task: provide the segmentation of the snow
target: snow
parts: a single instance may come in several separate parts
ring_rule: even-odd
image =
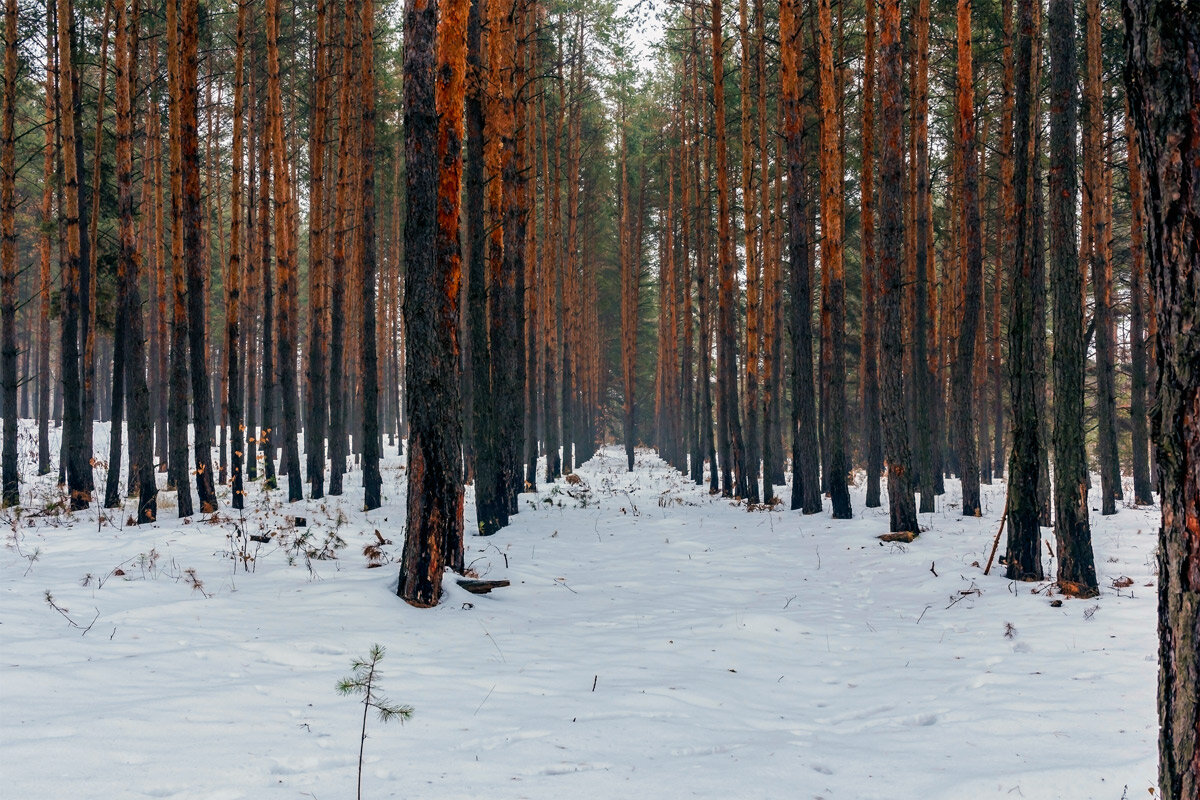
[[[28,507],[0,518],[7,542],[0,554],[0,792],[11,798],[343,798],[354,796],[362,707],[334,687],[374,642],[386,647],[380,687],[391,700],[416,707],[407,724],[368,722],[362,793],[370,798],[617,798],[634,796],[772,798],[1145,798],[1156,777],[1156,509],[1123,507],[1115,517],[1092,516],[1101,598],[1051,605],[1046,588],[982,574],[1003,505],[1003,485],[984,487],[984,517],[961,519],[953,480],[913,544],[882,544],[873,537],[887,531],[887,508],[863,509],[863,488],[853,489],[854,521],[746,508],[707,494],[645,450],[627,474],[622,449],[604,449],[578,470],[582,484],[558,483],[521,496],[521,513],[495,537],[467,539],[467,560],[482,577],[511,579],[512,586],[475,597],[447,579],[445,600],[434,610],[411,609],[394,596],[404,516],[404,462],[387,447],[383,509],[363,514],[359,472],[350,472],[344,497],[288,505],[285,492],[251,487],[243,520],[223,501],[218,516],[176,520],[172,494],[163,494],[159,523],[143,528],[126,524],[135,508],[70,515],[45,510],[57,491],[42,478],[23,485]],[[333,533],[346,542],[333,559],[308,558],[292,541],[307,531],[316,549]],[[232,558],[238,529],[274,536],[269,544],[249,543],[249,573]],[[379,530],[393,563],[371,570],[361,550]],[[467,488],[467,529],[475,530],[473,500]],[[287,516],[306,516],[307,528],[290,528]],[[46,591],[79,628],[47,604]]]

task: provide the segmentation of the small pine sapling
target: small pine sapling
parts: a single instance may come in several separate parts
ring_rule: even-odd
[[[401,723],[411,718],[414,709],[407,705],[396,705],[386,698],[377,694],[380,677],[378,665],[385,655],[385,649],[378,644],[373,644],[367,659],[355,659],[352,663],[352,674],[342,679],[337,685],[337,691],[343,695],[361,695],[363,708],[357,778],[357,799],[362,800],[361,787],[367,720],[371,708],[376,709],[381,722],[386,723],[398,718]]]

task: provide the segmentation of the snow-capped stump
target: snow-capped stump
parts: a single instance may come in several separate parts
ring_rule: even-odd
[[[880,535],[877,538],[884,542],[898,542],[911,543],[917,538],[918,534],[910,531],[905,531],[901,532],[893,532]]]
[[[506,587],[510,586],[510,581],[506,579],[494,580],[489,580],[461,578],[456,581],[459,586],[474,594],[485,594],[490,593],[493,589]]]

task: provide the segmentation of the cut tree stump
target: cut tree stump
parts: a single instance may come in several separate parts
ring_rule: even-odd
[[[490,593],[493,589],[506,587],[510,586],[510,580],[491,580],[469,579],[464,578],[456,581],[459,586],[474,594],[485,594]]]

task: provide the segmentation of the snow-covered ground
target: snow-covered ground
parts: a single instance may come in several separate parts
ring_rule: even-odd
[[[394,596],[404,513],[404,462],[388,447],[382,509],[363,514],[359,472],[349,473],[344,497],[288,505],[285,492],[251,487],[244,518],[224,504],[216,516],[176,520],[173,494],[160,494],[160,522],[147,528],[127,524],[134,509],[62,514],[51,482],[24,484],[27,507],[0,515],[6,542],[0,561],[0,794],[12,798],[353,798],[362,708],[334,686],[376,642],[387,649],[380,686],[389,698],[416,708],[406,724],[369,722],[362,795],[373,798],[948,798],[1146,798],[1156,776],[1155,509],[1122,508],[1114,518],[1092,517],[1101,598],[1052,606],[1047,584],[1016,584],[983,570],[1003,505],[1003,485],[985,487],[983,519],[960,518],[953,481],[913,544],[882,544],[887,509],[864,510],[862,489],[853,491],[854,521],[781,510],[758,512],[706,494],[646,450],[627,474],[622,450],[604,449],[578,471],[582,484],[557,483],[521,497],[521,513],[496,537],[467,539],[467,560],[482,577],[510,579],[511,587],[474,596],[448,580],[445,600],[434,610],[411,609]],[[363,548],[379,531],[391,564],[370,569]],[[475,530],[471,489],[467,489],[467,529]],[[239,540],[238,529],[271,542]]]

